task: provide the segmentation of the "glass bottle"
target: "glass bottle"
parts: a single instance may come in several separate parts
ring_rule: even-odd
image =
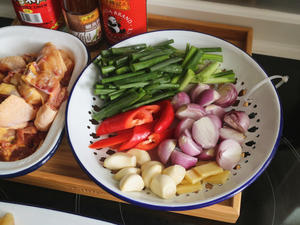
[[[77,37],[90,49],[94,48],[99,45],[102,38],[102,33],[101,28],[99,8],[98,1],[96,0],[62,0],[63,12],[65,20],[69,30],[73,35]]]
[[[44,1],[38,0],[12,0],[13,5],[17,16],[20,22],[24,25],[41,27],[55,30],[58,29],[60,24],[59,21],[61,14],[59,0],[42,0]]]
[[[101,0],[101,11],[103,26],[103,28],[106,38],[110,44],[114,44],[129,37],[139,34],[147,32],[147,0]]]

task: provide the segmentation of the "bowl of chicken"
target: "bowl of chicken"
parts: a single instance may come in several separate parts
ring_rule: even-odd
[[[88,54],[86,48],[79,39],[67,33],[40,28],[21,26],[12,26],[0,28],[0,41],[2,46],[0,50],[0,177],[4,178],[18,176],[26,174],[38,168],[46,162],[52,156],[59,145],[63,135],[64,121],[65,101],[73,84],[88,61]]]

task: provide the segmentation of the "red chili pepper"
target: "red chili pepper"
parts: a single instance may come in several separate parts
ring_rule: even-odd
[[[146,139],[152,133],[152,129],[154,124],[153,122],[145,124],[144,124],[137,126],[133,128],[133,134],[131,138],[126,142],[120,145],[122,146],[118,147],[118,151],[120,151],[132,148],[138,144]]]
[[[89,146],[89,148],[96,149],[104,148],[106,147],[115,146],[115,145],[123,143],[127,141],[132,137],[133,131],[129,132],[125,132],[121,134],[108,138],[97,141]]]
[[[148,105],[146,106],[142,106],[136,109],[131,110],[114,116],[106,119],[100,124],[96,131],[96,133],[98,136],[126,129],[131,128],[135,126],[151,122],[153,121],[153,118],[152,113],[156,113],[160,110],[160,106],[156,105]]]
[[[164,140],[171,137],[173,133],[173,129],[167,129],[159,133],[153,133],[149,135],[145,141],[141,142],[134,147],[140,149],[145,150],[150,150],[155,148],[156,147]]]
[[[159,103],[159,104],[161,108],[160,113],[159,117],[158,115],[158,120],[155,125],[154,127],[154,131],[155,133],[159,133],[167,129],[172,123],[174,119],[174,110],[172,105],[170,101],[169,100],[165,100]]]

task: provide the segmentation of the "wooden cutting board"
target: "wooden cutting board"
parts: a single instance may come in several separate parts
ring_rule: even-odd
[[[37,170],[24,176],[14,178],[9,180],[42,187],[94,197],[114,201],[122,201],[106,192],[97,185],[81,170],[72,153],[66,137],[64,137],[60,146],[53,157],[41,167]],[[219,37],[230,42],[250,54],[252,53],[252,39],[253,33],[252,28],[213,23],[154,15],[148,15],[148,31],[166,29],[181,29],[197,31]],[[204,208],[185,211],[178,211],[174,212],[193,216],[200,217],[227,222],[235,223],[239,216],[241,201],[241,192],[233,197],[220,203]],[[92,58],[99,54],[99,50],[108,46],[104,43],[103,44],[98,51],[91,52],[91,56]]]

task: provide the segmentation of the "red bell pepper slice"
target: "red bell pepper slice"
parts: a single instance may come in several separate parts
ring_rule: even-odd
[[[131,138],[126,142],[122,144],[118,147],[118,151],[121,151],[132,148],[138,144],[143,141],[152,133],[152,129],[154,124],[153,122],[145,124],[144,124],[137,126],[133,128],[133,134]]]
[[[136,109],[131,110],[114,116],[106,119],[99,125],[95,133],[99,136],[104,134],[108,134],[114,132],[126,129],[131,128],[135,126],[151,122],[153,121],[153,118],[152,113],[156,113],[160,110],[160,106],[156,105],[145,105],[147,106],[142,106]]]
[[[153,133],[148,136],[147,139],[141,142],[134,147],[140,149],[145,150],[150,150],[155,148],[156,147],[164,140],[171,137],[173,133],[173,129],[167,129],[159,133]]]
[[[174,119],[174,110],[170,100],[165,100],[159,103],[159,104],[161,108],[159,118],[158,116],[158,120],[156,123],[154,127],[154,131],[155,133],[159,133],[169,128],[172,123]]]
[[[106,147],[115,146],[115,145],[123,143],[127,141],[132,137],[133,131],[129,131],[109,138],[99,140],[94,143],[90,145],[89,144],[89,148],[96,149],[104,148]]]

